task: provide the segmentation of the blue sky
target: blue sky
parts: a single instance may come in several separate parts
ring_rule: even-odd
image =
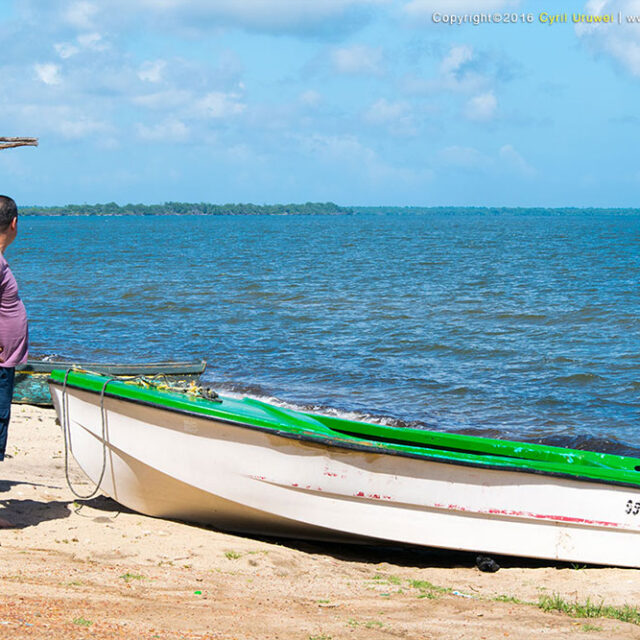
[[[344,205],[637,206],[640,181],[640,24],[627,24],[627,16],[640,16],[639,0],[555,1],[548,6],[522,0],[16,0],[5,0],[0,7],[2,58],[1,135],[40,137],[40,147],[0,151],[1,187],[21,204],[188,201],[277,203],[331,200]],[[461,15],[518,13],[519,24],[452,25],[434,21],[434,14]],[[573,24],[572,13],[616,16],[613,24]],[[541,12],[567,14],[568,22],[550,26],[539,21]],[[531,13],[534,22],[522,22],[521,14]]]

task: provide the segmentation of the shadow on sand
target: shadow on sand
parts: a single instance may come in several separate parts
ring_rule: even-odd
[[[98,521],[110,521],[120,513],[132,513],[129,509],[104,496],[99,496],[90,500],[66,500],[50,501],[22,498],[16,498],[0,499],[0,528],[11,529],[22,529],[38,525],[43,522],[68,518],[74,512]],[[20,481],[0,480],[0,493],[6,493],[16,486],[28,486],[52,489],[61,489],[57,486]],[[111,516],[96,517],[95,514],[82,513],[82,506],[90,507],[107,513]]]
[[[78,499],[74,501],[75,513],[80,516],[89,518],[97,522],[109,522],[113,520],[122,513],[133,514],[134,511],[118,503],[112,499],[104,495],[100,495],[88,500]],[[103,512],[105,516],[98,516],[82,508],[85,507]]]
[[[327,555],[342,561],[370,564],[386,563],[397,567],[431,568],[472,568],[477,566],[478,557],[486,558],[487,554],[477,552],[453,550],[407,545],[395,545],[385,542],[364,544],[339,543],[247,536],[267,542],[274,543],[306,553]],[[500,568],[542,568],[549,567],[558,568],[573,567],[571,564],[544,560],[488,554]]]
[[[556,562],[551,560],[498,555],[481,552],[453,550],[402,544],[373,540],[360,543],[320,541],[301,539],[277,538],[273,537],[223,531],[223,532],[278,545],[310,554],[318,554],[332,557],[342,561],[370,564],[386,563],[400,567],[431,568],[472,568],[487,564],[487,559],[497,562],[497,569],[488,570],[492,572],[500,568],[576,568],[574,563]],[[214,531],[219,531],[214,526],[185,523]],[[581,565],[580,568],[585,568],[589,565]]]
[[[406,545],[398,545],[373,542],[360,544],[279,538],[223,531],[227,533],[282,546],[306,553],[329,556],[342,561],[370,564],[385,563],[401,567],[432,568],[472,568],[476,566],[479,553]],[[87,500],[43,502],[32,500],[0,500],[0,517],[9,521],[17,528],[34,526],[44,521],[69,517],[73,510],[79,516],[89,518],[97,522],[110,522],[121,513],[135,512],[103,495]],[[575,568],[575,564],[490,554],[501,568]],[[29,483],[0,481],[0,492],[9,490],[12,485]],[[186,522],[182,524],[214,531],[222,531],[212,526]],[[101,517],[82,507],[86,507],[105,513]]]
[[[2,523],[2,528],[15,529],[21,529],[39,524],[46,521],[67,518],[70,514],[67,501],[44,501],[22,498],[0,499],[0,519]],[[0,493],[6,493],[16,486],[26,486],[57,489],[61,487],[49,485],[22,481],[0,480]]]
[[[69,507],[71,503],[67,501],[49,501],[45,502],[31,499],[9,499],[5,500],[0,500],[0,518],[11,526],[6,525],[2,528],[17,529],[22,529],[40,524],[47,521],[68,518],[71,513]]]

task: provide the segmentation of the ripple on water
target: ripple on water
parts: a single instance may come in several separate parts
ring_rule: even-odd
[[[548,215],[542,210],[487,214],[468,212],[339,216],[36,217],[23,219],[20,237],[7,254],[30,315],[33,350],[89,360],[151,360],[207,358],[206,381],[247,394],[403,425],[594,448],[615,452],[636,452],[640,381],[640,252],[640,214],[616,215],[593,212]],[[89,252],[95,259],[79,260]]]

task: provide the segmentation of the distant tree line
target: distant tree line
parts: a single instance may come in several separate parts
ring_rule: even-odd
[[[213,215],[300,214],[312,215],[327,214],[344,214],[353,213],[352,209],[339,206],[332,202],[322,203],[286,204],[258,205],[249,203],[245,204],[225,204],[170,202],[162,204],[147,205],[143,204],[127,204],[121,206],[114,202],[103,204],[71,204],[63,206],[30,206],[20,207],[21,214],[30,215],[181,215],[188,214]]]
[[[533,207],[501,207],[459,206],[455,207],[433,206],[429,207],[411,206],[341,206],[332,202],[295,204],[268,204],[258,205],[250,203],[223,204],[171,202],[151,205],[139,204],[118,205],[114,202],[103,204],[71,204],[63,206],[28,206],[20,207],[20,213],[27,215],[182,215],[188,214],[205,215],[248,215],[271,214],[276,215],[297,214],[308,215],[371,214],[475,214],[483,215],[522,214],[534,215],[591,213],[598,214],[620,214],[639,213],[640,209],[622,208],[581,208],[567,207],[555,208]]]
[[[490,215],[513,214],[542,215],[552,214],[556,215],[585,214],[640,214],[640,209],[630,208],[598,208],[560,207],[498,207],[476,206],[454,206],[450,207],[440,206],[423,207],[417,206],[352,206],[353,213],[387,214],[468,214]]]

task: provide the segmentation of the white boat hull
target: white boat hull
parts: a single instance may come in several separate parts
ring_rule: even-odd
[[[230,531],[318,539],[370,539],[462,550],[586,563],[640,567],[640,513],[640,489],[529,472],[485,468],[344,448],[283,435],[106,396],[106,469],[99,489],[126,507],[153,516],[205,523]],[[69,447],[76,461],[94,483],[98,482],[103,464],[102,422],[99,395],[74,388],[67,388]],[[62,421],[62,387],[51,384],[53,402]]]

